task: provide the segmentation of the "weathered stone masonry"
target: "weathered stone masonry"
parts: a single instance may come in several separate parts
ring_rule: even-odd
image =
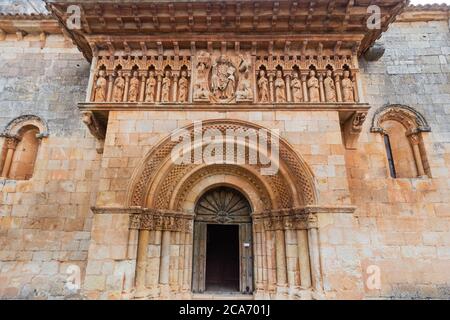
[[[252,254],[241,255],[241,293],[248,287],[255,298],[323,299],[402,298],[448,298],[450,277],[449,156],[450,38],[447,6],[408,7],[376,42],[386,50],[378,61],[366,61],[363,56],[378,35],[367,33],[360,40],[343,33],[325,41],[314,23],[310,26],[317,37],[302,38],[307,3],[299,2],[296,12],[292,1],[268,2],[259,6],[233,3],[206,9],[180,4],[142,7],[139,15],[126,5],[119,12],[107,4],[84,7],[88,17],[81,32],[62,32],[58,20],[66,1],[50,1],[38,16],[0,14],[0,57],[4,63],[0,73],[1,166],[4,170],[9,151],[12,164],[19,159],[22,151],[7,147],[13,138],[19,146],[28,127],[39,131],[37,152],[32,178],[25,180],[10,179],[7,172],[0,180],[0,298],[34,298],[146,299],[189,298],[204,290],[203,249],[207,223],[239,223],[240,243],[252,243]],[[195,135],[195,120],[203,120],[206,128],[280,129],[280,170],[276,176],[261,176],[259,166],[222,164],[208,165],[175,165],[168,160],[173,145],[168,136],[180,127]],[[232,188],[247,200],[252,212],[234,216],[202,216],[198,208],[200,198],[216,187]],[[81,290],[69,290],[66,285],[69,265],[80,266]],[[241,29],[262,28],[258,39],[244,34],[234,40],[226,34],[239,23]],[[206,25],[210,14],[209,28],[223,30],[225,41],[195,34]],[[381,271],[381,286],[378,290],[367,285],[369,265]],[[283,34],[285,25],[298,33],[285,42],[270,41],[270,34]],[[131,31],[137,20],[150,37],[144,38]],[[170,25],[176,21],[181,28],[188,28],[172,39]],[[254,11],[272,13],[270,21],[254,19]],[[316,7],[308,21],[325,21]],[[183,12],[183,18],[165,19],[157,15]],[[117,36],[114,25],[123,22],[124,34]],[[138,16],[132,24],[121,14]],[[232,19],[223,28],[220,15]],[[398,12],[386,5],[386,11],[394,17]],[[387,157],[387,138],[393,158]],[[101,16],[106,13],[115,15],[113,20]],[[158,18],[146,21],[150,12]],[[169,42],[157,38],[168,34]],[[336,13],[346,9],[339,3]]]

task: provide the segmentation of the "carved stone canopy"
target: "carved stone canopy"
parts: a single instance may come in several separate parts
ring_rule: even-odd
[[[421,132],[430,132],[431,128],[428,124],[424,116],[419,112],[413,108],[405,105],[395,104],[391,105],[387,105],[377,110],[374,115],[372,121],[371,132],[376,132],[384,134],[385,132],[382,126],[382,122],[389,120],[394,120],[400,122],[407,130],[409,135],[410,134]]]
[[[304,35],[302,40],[336,45],[339,41],[344,48],[349,42],[356,46],[356,50],[359,54],[366,51],[408,3],[403,0],[377,0],[364,2],[358,1],[296,1],[292,0],[266,1],[243,0],[239,1],[170,1],[163,0],[155,1],[149,0],[105,1],[80,0],[76,2],[82,14],[81,29],[66,28],[77,45],[89,60],[95,55],[95,51],[106,47],[127,51],[131,51],[137,48],[145,50],[157,47],[157,42],[166,43],[175,41],[181,46],[200,40],[209,41],[208,34],[222,34],[221,39],[230,39],[230,35],[243,34],[249,43],[270,36],[273,41],[278,41],[281,35],[287,40],[294,41],[291,35]],[[70,0],[48,0],[48,9],[58,17],[62,24],[67,25],[67,8],[74,2]],[[381,8],[381,28],[368,29],[366,21],[371,12],[367,10],[369,3]]]

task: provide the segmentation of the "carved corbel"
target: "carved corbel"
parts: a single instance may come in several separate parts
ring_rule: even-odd
[[[89,111],[83,111],[82,113],[83,121],[88,128],[91,134],[98,140],[97,151],[100,155],[103,151],[103,147],[104,141],[106,134],[106,127],[100,123],[100,122],[95,116],[93,112]]]
[[[361,133],[363,124],[366,118],[367,112],[356,112],[343,124],[343,134],[344,142],[346,149],[356,149],[356,145],[360,134]]]

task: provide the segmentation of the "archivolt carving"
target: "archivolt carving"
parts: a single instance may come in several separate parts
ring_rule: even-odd
[[[172,150],[178,142],[172,140],[168,137],[153,149],[146,158],[139,169],[135,172],[134,177],[129,187],[128,205],[145,206],[146,196],[151,185],[155,183],[155,177],[160,170],[163,164],[167,162]],[[280,139],[280,161],[287,169],[286,176],[294,185],[297,194],[291,196],[299,197],[299,202],[303,204],[314,204],[317,200],[313,175],[311,171],[304,162],[292,149],[284,140]],[[202,130],[215,129],[225,133],[227,129],[236,130],[240,129],[245,130],[251,128],[258,130],[262,128],[257,125],[242,121],[228,120],[210,120],[203,123]],[[293,202],[289,195],[287,183],[275,175],[276,176],[268,176],[268,181],[275,193],[279,193],[281,207],[286,206],[290,206]],[[170,180],[176,181],[180,175],[184,174],[183,168],[175,168]],[[169,182],[164,182],[163,186],[166,193],[170,193],[174,186]],[[157,201],[159,206],[167,206],[167,198],[160,196],[160,200]],[[194,125],[182,129],[191,132],[191,137],[194,137]]]
[[[424,132],[430,132],[431,129],[423,115],[414,109],[408,106],[404,105],[394,104],[396,105],[388,105],[383,107],[376,111],[372,120],[371,132],[375,132],[384,133],[384,130],[381,125],[384,121],[391,120],[395,120],[403,124],[407,130],[411,133]]]
[[[244,179],[254,186],[258,192],[264,205],[265,210],[269,210],[272,208],[271,197],[265,187],[255,175],[245,168],[233,165],[215,165],[211,166],[206,166],[195,172],[190,176],[185,181],[179,189],[174,202],[174,209],[181,211],[182,209],[182,205],[185,200],[188,193],[191,189],[198,181],[207,177],[222,174],[233,175]],[[279,190],[289,193],[284,187],[284,190]]]
[[[49,133],[47,124],[44,120],[39,117],[35,115],[23,115],[16,118],[9,122],[1,134],[1,136],[12,137],[17,136],[20,130],[24,127],[30,125],[34,126],[39,129],[39,138],[48,137]]]

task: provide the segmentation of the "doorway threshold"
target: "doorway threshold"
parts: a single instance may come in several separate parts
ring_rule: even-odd
[[[206,292],[204,293],[193,293],[192,296],[192,300],[254,300],[254,295],[252,294],[243,294],[239,292]]]

